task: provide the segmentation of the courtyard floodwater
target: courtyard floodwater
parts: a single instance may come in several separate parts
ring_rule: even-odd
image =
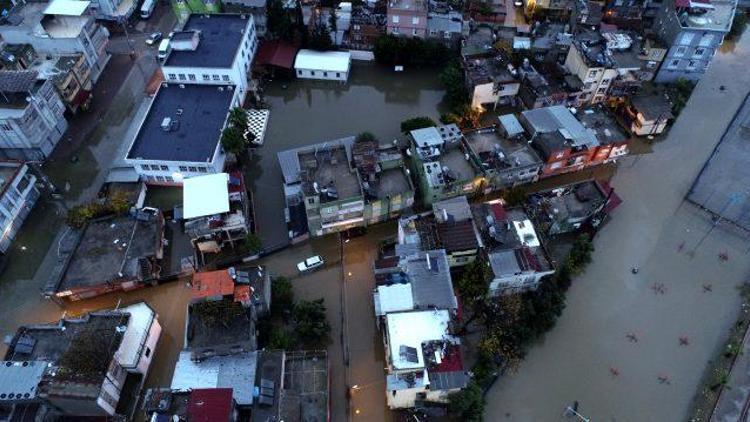
[[[577,401],[580,413],[591,420],[632,421],[680,421],[684,419],[707,362],[720,350],[739,309],[740,299],[737,286],[746,280],[750,271],[748,235],[724,223],[711,231],[713,225],[710,216],[684,200],[684,196],[750,89],[750,73],[746,71],[750,58],[750,34],[746,33],[739,43],[717,55],[665,140],[654,145],[654,153],[621,165],[611,184],[624,202],[613,214],[613,219],[600,232],[594,243],[593,261],[582,276],[576,278],[568,294],[567,306],[556,327],[531,351],[516,373],[500,379],[487,395],[487,421],[546,421],[573,420],[562,416],[565,408]],[[689,338],[689,345],[681,344],[680,337]],[[634,265],[640,268],[636,275],[629,271]],[[628,340],[632,332],[638,342]]]
[[[390,68],[370,63],[354,62],[347,85],[328,81],[273,81],[265,87],[263,98],[271,111],[264,145],[256,150],[253,162],[256,167],[251,173],[259,231],[265,246],[273,246],[284,243],[289,239],[283,216],[284,200],[282,189],[282,177],[276,156],[277,152],[368,131],[377,136],[381,143],[388,143],[402,136],[400,132],[400,122],[411,117],[426,115],[438,121],[443,93],[437,71],[412,69],[404,72],[395,72]]]

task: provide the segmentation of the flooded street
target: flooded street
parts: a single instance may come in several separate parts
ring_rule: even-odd
[[[267,85],[263,96],[271,111],[264,147],[258,148],[254,159],[257,164],[254,183],[255,205],[260,233],[265,245],[275,245],[286,241],[288,237],[283,215],[284,201],[281,182],[282,178],[276,155],[280,151],[369,131],[376,135],[382,143],[387,143],[400,136],[400,122],[413,116],[430,116],[437,122],[439,115],[438,106],[442,99],[443,92],[438,79],[438,72],[431,70],[414,70],[396,73],[385,67],[354,61],[348,84],[340,85],[333,82],[295,80],[290,82],[274,81]]]
[[[746,33],[740,43],[718,54],[665,141],[654,145],[654,153],[634,161],[623,161],[611,184],[624,201],[595,240],[596,251],[586,273],[576,279],[568,294],[567,306],[556,327],[529,354],[516,374],[500,379],[487,396],[487,421],[566,421],[562,416],[565,407],[578,400],[580,413],[593,420],[644,421],[683,421],[707,362],[720,347],[739,310],[740,300],[736,286],[747,280],[750,267],[748,238],[723,224],[709,233],[712,223],[707,215],[682,199],[750,88],[750,74],[746,69],[750,59],[750,36]],[[679,345],[681,336],[689,338],[689,345]],[[632,266],[641,267],[637,276],[630,273]],[[718,257],[724,252],[730,257],[725,262]],[[664,285],[663,294],[653,287]],[[627,340],[631,332],[638,341]],[[620,374],[613,377],[611,369]]]

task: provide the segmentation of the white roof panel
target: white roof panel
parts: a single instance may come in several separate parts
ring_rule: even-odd
[[[184,213],[183,218],[188,219],[211,215],[224,213],[229,211],[229,202],[228,183],[229,177],[227,173],[220,173],[208,175],[188,178],[183,181],[183,205]]]
[[[377,315],[383,315],[394,312],[410,310],[414,309],[414,304],[412,292],[412,288],[410,283],[403,284],[398,284],[378,286],[376,296],[379,303],[379,309],[376,310]]]
[[[295,61],[294,69],[309,69],[325,71],[340,72],[348,72],[350,66],[351,56],[350,52],[333,51],[323,52],[303,49],[298,52]]]
[[[527,246],[532,247],[539,247],[540,243],[536,233],[533,225],[529,219],[521,221],[514,221],[513,223],[518,237],[521,242]]]
[[[90,1],[70,0],[53,0],[45,10],[43,14],[50,15],[79,16],[83,15],[90,4]]]
[[[451,337],[448,333],[448,327],[450,316],[448,310],[429,310],[427,311],[392,313],[386,315],[389,344],[389,351],[393,365],[395,369],[416,369],[424,367],[424,358],[422,354],[422,342],[446,339]],[[402,356],[401,351],[402,346],[416,349],[416,362],[408,360],[406,356]]]

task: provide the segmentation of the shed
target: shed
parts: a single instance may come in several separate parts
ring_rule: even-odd
[[[351,56],[350,52],[332,51],[324,52],[302,49],[297,54],[294,65],[296,74],[298,78],[307,79],[335,80],[347,82],[351,64]]]

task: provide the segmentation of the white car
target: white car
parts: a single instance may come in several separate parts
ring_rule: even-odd
[[[300,273],[308,272],[323,266],[325,262],[321,256],[317,255],[309,258],[297,264],[297,267]]]

